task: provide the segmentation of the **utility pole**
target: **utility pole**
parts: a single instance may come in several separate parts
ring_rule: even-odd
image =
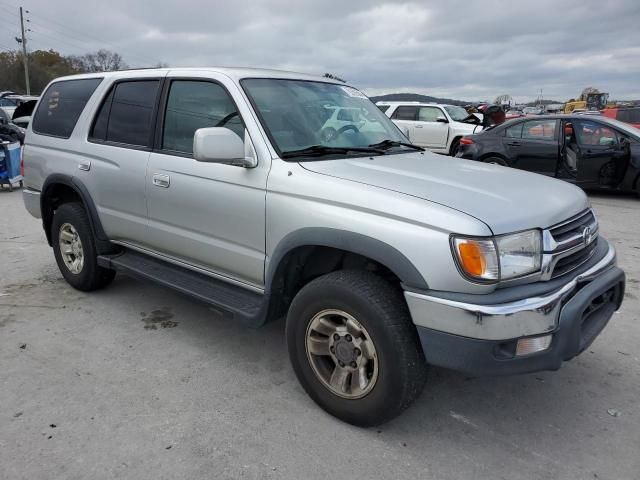
[[[27,50],[25,32],[23,14],[23,8],[21,7],[19,8],[20,12],[21,32],[21,41],[23,53],[23,59],[25,75],[26,90],[26,94],[30,95],[29,69],[28,64]]]

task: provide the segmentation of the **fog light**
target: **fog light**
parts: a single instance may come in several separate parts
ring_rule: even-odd
[[[539,337],[523,338],[518,340],[516,348],[516,356],[522,356],[527,355],[545,350],[549,347],[551,343],[552,335],[540,336]]]

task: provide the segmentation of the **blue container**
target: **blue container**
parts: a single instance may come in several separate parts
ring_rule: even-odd
[[[19,142],[14,142],[2,141],[0,144],[0,184],[8,184],[10,185],[21,182],[23,178],[21,174],[20,164],[21,156],[21,147]]]

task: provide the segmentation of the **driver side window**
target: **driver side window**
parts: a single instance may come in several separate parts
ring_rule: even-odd
[[[165,113],[162,140],[162,149],[189,154],[193,154],[193,139],[196,130],[201,128],[216,127],[225,127],[231,130],[244,139],[245,126],[233,100],[224,88],[219,84],[206,81],[188,80],[176,80],[171,83]]]

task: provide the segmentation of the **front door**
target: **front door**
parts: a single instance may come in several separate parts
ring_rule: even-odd
[[[555,176],[559,158],[558,119],[541,119],[524,121],[506,129],[503,139],[505,149],[512,165],[517,168],[550,176]]]
[[[623,178],[628,164],[629,152],[628,144],[620,141],[620,137],[614,129],[597,121],[585,120],[574,121],[574,129],[578,147],[577,176],[578,184],[584,187],[615,187]]]
[[[419,107],[417,127],[416,134],[417,144],[436,149],[442,149],[446,147],[448,138],[449,126],[448,122],[437,121],[438,117],[447,118],[442,110],[438,107],[426,106]]]
[[[150,234],[153,249],[168,256],[246,284],[262,286],[264,279],[265,241],[265,196],[267,176],[270,164],[265,158],[259,159],[258,166],[250,169],[237,166],[196,161],[193,157],[193,139],[196,129],[215,126],[229,128],[248,143],[252,141],[242,119],[251,114],[243,100],[236,103],[229,90],[237,91],[235,85],[225,78],[209,74],[200,78],[172,78],[169,73],[164,89],[155,148],[149,159],[147,178],[147,204]]]

